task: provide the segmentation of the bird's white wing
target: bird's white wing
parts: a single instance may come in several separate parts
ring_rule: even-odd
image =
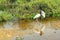
[[[42,15],[38,14],[34,16],[34,19],[38,18]]]
[[[42,14],[41,14],[45,19],[45,12],[43,11],[41,11]]]

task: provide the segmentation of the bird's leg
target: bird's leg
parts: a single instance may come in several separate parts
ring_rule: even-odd
[[[36,20],[37,24],[39,22],[37,18]]]

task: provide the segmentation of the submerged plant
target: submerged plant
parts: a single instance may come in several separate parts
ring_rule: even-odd
[[[24,40],[22,38],[18,37],[16,37],[16,40]]]

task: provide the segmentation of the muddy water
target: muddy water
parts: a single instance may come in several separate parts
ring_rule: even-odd
[[[13,21],[5,22],[1,22],[0,25],[0,40],[16,40],[17,37],[19,40],[60,40],[60,20],[52,19],[54,20],[50,19],[48,20],[39,20],[38,22],[35,20],[23,20],[15,21],[11,22]],[[42,27],[44,27],[42,35],[40,35],[40,30],[41,32]]]

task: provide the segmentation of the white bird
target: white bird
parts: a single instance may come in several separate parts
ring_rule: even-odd
[[[39,18],[41,15],[40,14],[36,14],[33,19]]]
[[[33,19],[37,19],[36,20],[38,24],[38,18],[42,16],[44,19],[45,17],[45,13],[42,9],[41,7],[40,9],[40,13],[36,14]],[[42,27],[40,31],[40,35],[44,34],[43,33],[42,31],[46,28],[44,27]]]
[[[41,15],[43,16],[44,19],[45,17],[45,13],[42,9],[41,11]]]
[[[45,12],[42,10],[40,10],[40,13],[36,14],[33,18],[33,19],[37,19],[42,16],[44,19],[45,17]]]

